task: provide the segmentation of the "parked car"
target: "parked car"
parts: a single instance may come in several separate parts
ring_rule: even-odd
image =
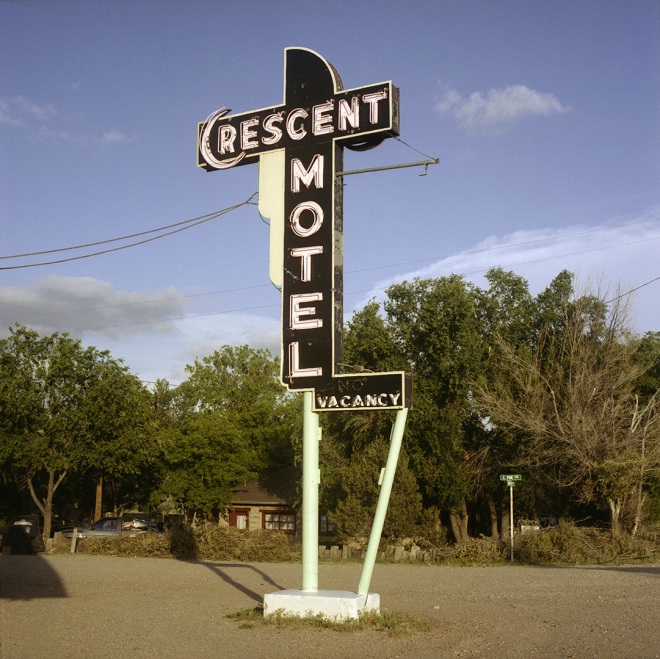
[[[125,520],[120,517],[106,517],[97,521],[89,527],[77,530],[77,537],[82,538],[99,537],[116,536],[125,534],[132,537],[139,534],[147,532],[158,532],[157,526],[145,520],[133,519],[129,520]],[[71,538],[73,534],[73,530],[66,533],[66,537]]]
[[[57,518],[53,518],[51,521],[51,526],[50,535],[51,539],[57,532],[65,534],[72,531],[75,525],[75,523],[69,520],[64,520]]]

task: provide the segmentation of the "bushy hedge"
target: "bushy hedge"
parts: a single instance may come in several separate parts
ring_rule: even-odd
[[[300,559],[300,544],[283,534],[270,531],[249,531],[203,523],[195,527],[180,525],[169,530],[164,534],[146,533],[133,536],[78,539],[77,552],[89,554],[140,557],[172,557],[189,560],[256,562],[282,562]],[[557,526],[515,536],[514,554],[515,562],[527,564],[557,564],[568,565],[647,560],[657,560],[660,555],[657,532],[648,532],[633,536],[625,534],[613,535],[608,531],[586,527],[579,527],[572,523],[560,522]],[[482,536],[454,546],[445,546],[424,551],[428,561],[435,564],[472,565],[493,565],[509,562],[509,542]],[[58,554],[70,551],[70,541],[64,539],[52,550]]]
[[[454,560],[463,564],[472,565],[489,565],[501,563],[508,553],[498,538],[481,536],[477,538],[468,538],[464,543],[459,544],[452,548],[451,552],[445,559],[446,562],[453,562]]]
[[[589,564],[630,560],[649,560],[659,555],[658,539],[655,533],[633,535],[625,534],[613,535],[611,532],[589,527],[579,527],[572,523],[562,521],[557,526],[517,536],[514,546],[514,555],[517,561],[532,564]]]
[[[290,543],[287,535],[271,531],[252,531],[242,530],[231,527],[222,527],[212,524],[204,524],[193,528],[181,525],[167,532],[171,541],[170,550],[173,555],[182,558],[195,558],[205,560],[263,561],[270,562],[286,561],[296,557],[298,553],[297,546]]]
[[[289,542],[287,535],[270,531],[256,531],[250,532],[230,527],[222,527],[212,524],[205,524],[194,527],[180,525],[168,530],[164,534],[144,533],[131,537],[127,535],[91,538],[80,538],[77,542],[76,552],[88,554],[141,557],[173,557],[192,560],[243,561],[247,562],[260,561],[274,562],[287,561],[299,557],[299,549]],[[55,551],[63,552],[69,550],[69,541],[60,544]]]

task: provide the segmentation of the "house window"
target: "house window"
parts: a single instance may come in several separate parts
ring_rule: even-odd
[[[296,527],[296,513],[289,511],[280,512],[276,511],[262,511],[262,528],[268,530],[278,530],[290,534],[295,533]]]
[[[320,533],[325,534],[336,533],[336,525],[329,521],[327,515],[320,515],[319,522],[319,529]]]
[[[249,529],[249,509],[236,509],[229,513],[229,525],[241,529]]]

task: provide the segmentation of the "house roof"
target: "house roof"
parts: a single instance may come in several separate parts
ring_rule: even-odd
[[[234,496],[232,500],[232,505],[243,504],[281,504],[292,505],[296,499],[297,489],[297,484],[300,479],[300,470],[295,467],[290,467],[243,484],[233,487]]]

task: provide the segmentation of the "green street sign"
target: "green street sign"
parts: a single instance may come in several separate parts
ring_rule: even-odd
[[[520,481],[523,477],[519,474],[514,474],[512,475],[500,475],[500,480],[505,481]]]

